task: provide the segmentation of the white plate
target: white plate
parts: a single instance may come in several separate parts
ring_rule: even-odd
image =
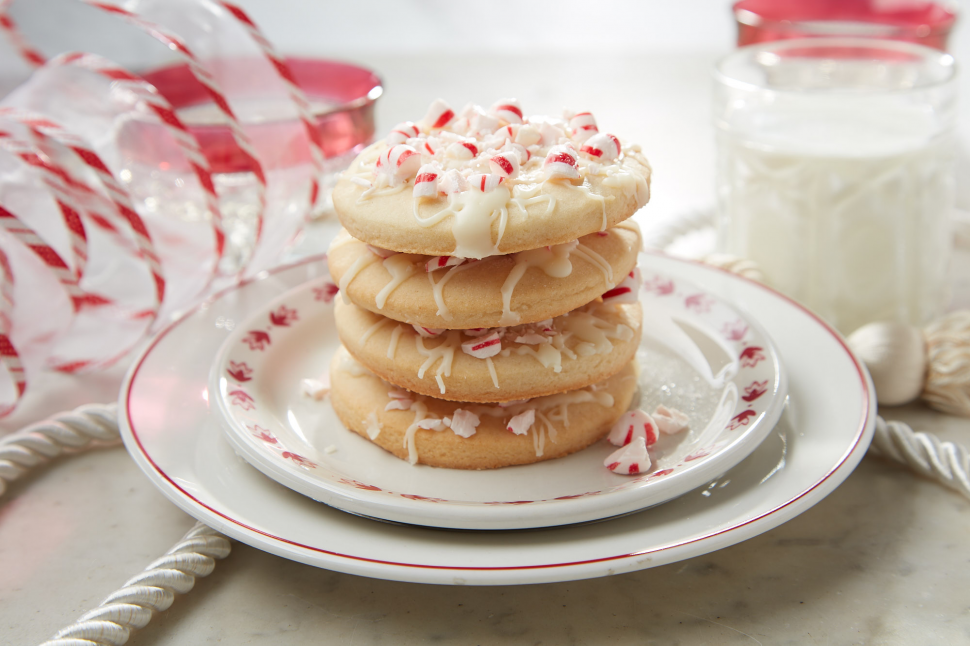
[[[671,277],[652,269],[653,259],[646,257],[643,264],[644,340],[638,352],[640,407],[651,411],[660,403],[685,411],[692,421],[690,432],[661,438],[651,449],[652,469],[634,477],[613,474],[602,465],[616,448],[605,441],[564,458],[521,467],[482,471],[455,470],[410,465],[342,427],[328,400],[320,403],[300,395],[300,380],[325,373],[339,344],[333,320],[334,285],[325,277],[309,282],[268,303],[236,329],[224,343],[214,363],[209,383],[210,402],[222,419],[230,444],[250,463],[271,478],[303,494],[346,511],[398,522],[458,529],[523,529],[585,522],[624,514],[668,501],[715,478],[750,454],[777,423],[785,404],[787,385],[774,344],[756,323],[719,298],[684,279]]]
[[[790,404],[770,436],[746,459],[712,483],[647,511],[598,523],[521,531],[469,532],[382,523],[331,509],[266,478],[234,453],[208,404],[207,377],[216,352],[231,330],[271,299],[305,281],[326,275],[321,261],[302,264],[221,294],[162,331],[133,364],[120,395],[121,424],[127,448],[141,468],[166,496],[188,513],[236,539],[287,558],[338,571],[395,580],[435,583],[508,584],[571,580],[632,571],[692,557],[734,544],[777,526],[814,505],[844,480],[865,454],[875,422],[874,392],[865,372],[837,334],[802,307],[760,285],[702,265],[650,256],[649,265],[671,276],[684,278],[751,313],[773,338],[788,375]]]

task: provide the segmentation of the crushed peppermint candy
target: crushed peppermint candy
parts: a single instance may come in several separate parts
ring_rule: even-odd
[[[440,175],[440,170],[433,164],[425,164],[419,169],[414,181],[413,195],[415,198],[422,197],[437,197],[438,191],[438,179]]]
[[[371,411],[364,420],[365,430],[369,439],[373,440],[377,438],[382,429],[381,425],[377,417],[376,411]]]
[[[404,122],[394,127],[386,139],[387,143],[391,145],[406,143],[408,139],[418,137],[420,133],[418,126],[412,122]]]
[[[412,328],[423,338],[435,338],[439,336],[447,330],[441,329],[429,328],[415,324],[412,324]]]
[[[614,425],[611,430],[608,437],[609,442],[616,446],[625,446],[638,437],[643,437],[647,446],[654,444],[658,438],[658,425],[650,415],[641,409],[636,409],[624,413]]]
[[[489,166],[493,174],[502,177],[508,177],[512,176],[519,171],[519,167],[520,163],[519,154],[515,152],[509,151],[489,158]]]
[[[620,155],[622,148],[618,139],[613,135],[605,133],[599,133],[590,137],[581,148],[580,152],[590,155],[602,161],[611,161],[615,159]]]
[[[641,436],[637,436],[633,441],[612,453],[604,460],[604,464],[610,471],[622,475],[634,475],[647,472],[651,465],[651,460],[647,450],[645,439]]]
[[[491,109],[491,113],[495,115],[499,120],[511,124],[519,124],[523,123],[523,112],[517,100],[513,99],[504,99],[497,102]]]
[[[480,421],[479,416],[471,412],[460,409],[456,409],[450,419],[446,418],[442,421],[457,435],[466,438],[470,437],[475,434]]]
[[[473,174],[468,179],[470,185],[480,190],[481,192],[486,193],[495,190],[504,181],[504,177],[493,174]]]
[[[573,115],[569,120],[569,126],[571,133],[573,139],[582,142],[590,138],[598,132],[596,121],[592,114],[588,112],[581,112]]]
[[[642,284],[642,278],[639,269],[635,267],[619,284],[602,294],[602,301],[612,303],[634,303],[638,302],[640,289]]]
[[[422,120],[422,124],[428,129],[438,129],[443,128],[450,124],[455,118],[455,113],[446,102],[441,99],[436,99],[429,108],[425,116]]]
[[[375,170],[388,176],[392,185],[396,185],[415,175],[421,166],[421,158],[419,153],[409,145],[398,144],[390,147],[378,157]]]
[[[667,407],[661,404],[656,409],[652,416],[655,421],[660,432],[666,434],[675,434],[681,432],[689,427],[689,417],[684,413],[676,409]]]
[[[318,401],[322,400],[330,392],[330,385],[329,372],[318,379],[307,378],[301,381],[301,391],[303,395]]]
[[[437,256],[428,261],[425,265],[425,269],[426,273],[430,273],[439,269],[456,266],[463,264],[466,259],[455,256]]]
[[[507,425],[507,430],[516,435],[525,435],[535,422],[535,409],[530,409],[515,416],[510,419]]]
[[[471,186],[468,181],[457,169],[450,169],[443,174],[439,179],[439,192],[448,195],[465,191]]]
[[[502,349],[501,342],[501,337],[497,331],[494,331],[487,336],[468,341],[461,344],[463,352],[475,358],[482,359],[492,357],[500,353]]]
[[[545,177],[548,179],[562,178],[567,179],[579,179],[580,175],[578,167],[578,163],[575,149],[568,145],[556,145],[550,149],[545,159],[543,168]]]

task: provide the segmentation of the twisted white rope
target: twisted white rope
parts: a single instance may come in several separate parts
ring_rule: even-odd
[[[215,559],[225,558],[231,551],[230,541],[215,530],[199,522],[163,556],[148,566],[145,571],[129,580],[118,590],[110,595],[96,608],[86,613],[74,623],[59,631],[49,640],[39,646],[120,646],[128,641],[132,629],[141,628],[148,624],[154,612],[164,611],[172,605],[176,594],[185,594],[193,588],[197,577],[208,576],[215,568]]]
[[[93,441],[109,442],[119,439],[116,416],[116,405],[91,404],[82,406],[70,412],[61,413],[41,422],[27,426],[19,431],[0,439],[0,496],[6,491],[7,484],[22,476],[30,469],[49,459],[56,457],[66,450],[87,448]]]
[[[876,427],[869,453],[896,461],[919,473],[955,490],[970,499],[970,451],[955,443],[942,441],[932,434],[921,432],[914,432],[907,424],[897,421],[886,421],[881,416],[876,419]]]
[[[127,642],[132,629],[144,627],[151,619],[152,613],[166,610],[174,601],[174,594],[184,594],[193,588],[196,578],[206,576],[213,571],[216,559],[226,558],[231,549],[229,539],[201,523],[197,523],[178,543],[163,556],[148,566],[145,571],[129,580],[117,591],[110,595],[97,607],[46,641],[43,646],[118,646]],[[0,495],[4,494],[9,483],[25,474],[28,470],[68,450],[84,449],[96,441],[106,442],[118,440],[117,405],[89,404],[26,427],[15,433],[0,439]]]

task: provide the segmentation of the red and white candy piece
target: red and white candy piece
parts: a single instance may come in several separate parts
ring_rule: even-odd
[[[472,130],[480,135],[490,134],[495,132],[500,126],[500,122],[498,118],[487,114],[480,113],[472,117],[470,124]]]
[[[520,126],[516,124],[509,124],[497,130],[495,134],[499,137],[508,141],[515,141],[516,137],[517,137]]]
[[[608,441],[616,446],[624,446],[638,438],[643,438],[646,446],[654,444],[658,438],[658,425],[650,415],[640,408],[624,413],[614,425],[608,436]]]
[[[438,180],[440,172],[438,168],[431,164],[427,164],[420,167],[414,180],[413,197],[417,198],[423,197],[436,198],[438,193]]]
[[[518,159],[520,166],[525,163],[531,158],[532,154],[524,145],[510,142],[503,147],[503,152],[511,152],[515,154]]]
[[[544,161],[544,174],[546,179],[556,179],[560,178],[571,179],[578,179],[580,176],[576,154],[575,150],[571,146],[557,145],[550,149]]]
[[[421,337],[426,338],[434,338],[439,336],[446,330],[442,329],[429,328],[413,324],[412,327]]]
[[[380,258],[385,259],[391,256],[396,254],[397,252],[385,249],[368,244],[365,244],[366,248],[372,253]]]
[[[402,389],[392,389],[387,393],[390,400],[385,407],[385,411],[396,410],[408,410],[413,403],[413,399],[411,397],[411,393]]]
[[[530,332],[519,336],[514,339],[514,342],[525,345],[536,345],[549,343],[549,337],[543,335],[535,332]]]
[[[459,160],[466,161],[470,160],[477,156],[479,151],[476,145],[470,141],[462,141],[453,143],[446,148],[445,153],[448,157]]]
[[[519,124],[523,123],[523,114],[518,102],[514,99],[504,99],[493,105],[490,111],[499,119],[510,124]]]
[[[405,143],[408,139],[418,137],[420,133],[418,126],[412,122],[408,121],[399,124],[393,128],[386,138],[386,141],[389,146]]]
[[[581,112],[573,115],[569,120],[569,126],[572,138],[576,141],[584,142],[598,132],[598,128],[594,116],[589,112]]]
[[[661,404],[656,407],[653,417],[660,432],[666,434],[676,434],[688,428],[689,424],[689,417],[684,413],[676,409],[669,408]]]
[[[542,121],[538,127],[541,138],[539,143],[543,146],[552,146],[558,144],[561,139],[566,136],[566,131],[558,125],[546,121]]]
[[[471,328],[463,330],[464,334],[474,338],[478,338],[486,335],[491,333],[494,328]],[[498,328],[499,331],[505,328]],[[499,332],[500,337],[503,335]]]
[[[613,161],[618,157],[621,151],[621,145],[618,139],[614,135],[606,133],[598,133],[588,138],[580,150],[584,153],[592,156],[602,161]]]
[[[301,391],[303,395],[318,401],[322,400],[330,392],[330,376],[327,372],[318,379],[307,378],[301,381]]]
[[[456,435],[466,438],[473,436],[476,432],[477,427],[480,423],[480,418],[474,413],[460,409],[456,409],[449,423],[446,417],[444,421]]]
[[[427,139],[419,138],[412,140],[409,140],[409,145],[413,145],[420,153],[429,155],[433,157],[441,150],[441,143],[436,137],[429,137]]]
[[[515,416],[510,419],[507,425],[507,430],[516,435],[525,435],[535,422],[535,409],[530,409]]]
[[[436,99],[429,108],[422,122],[428,129],[438,129],[446,127],[455,117],[455,113],[447,103],[441,99]]]
[[[643,436],[638,436],[632,442],[610,454],[604,461],[604,465],[611,471],[620,475],[634,475],[646,472],[652,465]]]
[[[634,303],[638,302],[638,296],[642,283],[642,278],[639,269],[635,267],[621,282],[614,287],[601,295],[604,303]]]
[[[519,155],[515,152],[509,151],[489,158],[489,166],[493,174],[505,178],[512,176],[519,171],[520,164]]]
[[[415,149],[410,146],[399,144],[391,147],[381,154],[376,163],[377,170],[389,176],[393,182],[400,182],[416,174],[421,165],[420,156]]]
[[[446,195],[463,192],[469,188],[468,180],[456,169],[452,169],[445,172],[439,179],[438,190]]]
[[[491,334],[461,344],[462,351],[475,358],[483,359],[495,356],[502,350],[500,334],[494,330]]]
[[[429,273],[444,268],[451,267],[463,264],[466,260],[464,258],[453,256],[439,256],[433,258],[426,263],[425,268],[426,272]]]
[[[469,177],[469,184],[484,193],[494,190],[504,181],[504,177],[494,174],[474,174]]]

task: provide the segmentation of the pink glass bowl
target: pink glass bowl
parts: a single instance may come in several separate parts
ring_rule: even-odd
[[[293,57],[286,60],[299,85],[309,99],[322,150],[327,159],[338,157],[370,142],[374,135],[374,103],[382,93],[381,79],[372,71],[349,64],[329,60]],[[157,88],[175,108],[188,128],[197,137],[214,173],[246,172],[251,166],[234,141],[228,128],[222,120],[211,116],[205,109],[212,102],[202,85],[192,76],[187,65],[181,64],[142,73],[143,77]],[[255,144],[302,141],[304,145],[291,145],[280,151],[276,163],[282,166],[295,166],[309,162],[309,149],[297,131],[303,126],[295,119],[274,119],[269,116],[258,123],[247,123],[247,131]],[[239,73],[231,74],[234,83],[221,89],[232,97],[260,95],[260,88],[256,87],[245,72],[245,58],[217,62],[239,69]]]
[[[733,5],[733,12],[738,25],[738,46],[803,37],[865,37],[907,41],[942,50],[946,49],[948,36],[956,20],[956,15],[952,7],[933,2],[890,3],[873,0],[741,0]]]

